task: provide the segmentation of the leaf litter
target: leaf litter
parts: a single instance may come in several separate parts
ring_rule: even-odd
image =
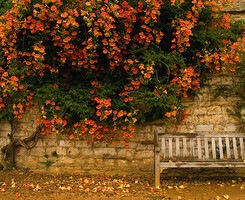
[[[39,174],[28,172],[23,173],[22,171],[8,172],[0,171],[0,200],[6,200],[21,199],[26,200],[30,199],[35,200],[41,200],[50,199],[54,200],[81,199],[89,199],[93,200],[100,199],[127,199],[131,200],[150,199],[154,200],[177,199],[201,199],[205,200],[214,199],[245,199],[245,179],[240,177],[233,179],[229,178],[211,179],[193,179],[172,177],[161,181],[162,185],[158,189],[154,185],[154,177],[121,176],[97,175],[70,174],[64,175],[53,175]]]

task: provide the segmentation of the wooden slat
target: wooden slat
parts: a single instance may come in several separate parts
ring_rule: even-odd
[[[227,155],[227,159],[230,159],[231,158],[230,149],[229,138],[228,137],[224,138],[226,139],[226,147]]]
[[[237,144],[236,139],[237,138],[233,137],[233,145],[234,155],[235,159],[238,159]]]
[[[232,167],[230,168],[239,167],[245,167],[245,166],[244,162],[224,162],[226,161],[218,162],[207,162],[203,161],[205,162],[178,162],[180,163],[174,162],[170,162],[160,163],[160,167],[165,168],[183,168],[200,167],[206,168],[221,167]]]
[[[212,151],[213,159],[216,159],[216,151],[215,138],[212,138]]]
[[[173,149],[172,146],[173,148],[172,143],[172,138],[169,138],[169,158],[171,159],[173,156]]]
[[[208,160],[209,158],[209,151],[208,142],[208,138],[204,138],[205,146],[205,159]]]
[[[184,158],[187,157],[187,147],[186,138],[183,138],[183,156]]]
[[[192,138],[190,138],[190,150],[191,156],[193,159],[195,154],[194,151],[194,139]]]
[[[239,139],[240,143],[241,157],[243,160],[244,158],[244,147],[243,138],[240,137]]]
[[[202,154],[201,143],[201,139],[199,138],[197,138],[197,142],[198,152],[198,159],[201,159],[202,158]]]
[[[219,143],[219,147],[220,159],[223,159],[224,158],[223,153],[223,149],[222,138],[218,138]]]
[[[200,137],[215,138],[224,137],[222,138],[229,137],[236,137],[241,138],[239,137],[245,138],[245,134],[243,133],[237,133],[231,134],[223,133],[207,134],[203,134],[199,133],[201,134],[185,133],[175,133],[173,134],[158,134],[160,139],[161,138],[163,137],[166,138],[177,138],[175,137],[182,138],[195,138]]]
[[[165,138],[162,138],[162,154],[164,155],[162,155],[165,160],[166,157],[166,149],[165,142]]]
[[[180,155],[180,151],[179,138],[176,138],[176,157],[178,158]]]

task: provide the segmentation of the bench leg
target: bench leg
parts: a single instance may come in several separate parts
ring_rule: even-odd
[[[155,172],[155,187],[159,188],[160,186],[160,165],[159,161],[161,160],[159,158],[160,156],[158,152],[156,153],[155,154],[155,158],[154,163],[155,167],[154,165],[155,169],[154,170]]]
[[[155,186],[156,188],[160,188],[160,168],[157,166],[155,166]]]

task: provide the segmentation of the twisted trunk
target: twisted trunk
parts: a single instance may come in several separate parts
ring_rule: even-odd
[[[16,132],[17,128],[17,122],[13,121],[10,122],[11,126],[11,133],[8,134],[9,140],[10,140],[9,144],[6,145],[1,148],[1,154],[2,152],[1,159],[1,164],[4,168],[5,169],[11,168],[14,166],[15,162],[15,153],[16,147],[21,146],[28,150],[34,148],[36,145],[40,136],[41,131],[40,126],[37,126],[36,130],[33,132],[31,136],[24,139],[15,138],[14,136]]]

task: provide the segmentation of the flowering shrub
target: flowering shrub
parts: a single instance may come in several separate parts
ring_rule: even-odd
[[[70,140],[86,137],[94,141],[105,141],[109,143],[119,139],[123,143],[132,137],[135,123],[162,117],[172,123],[182,121],[186,116],[181,100],[199,89],[204,72],[235,71],[241,59],[244,48],[245,39],[241,37],[244,32],[244,24],[240,22],[232,23],[229,14],[222,12],[222,5],[215,1],[161,0],[109,0],[13,0],[13,6],[1,18],[0,28],[1,60],[0,117],[9,119],[14,118],[21,119],[24,112],[32,108],[39,108],[39,115],[36,122],[41,126],[43,135],[61,134],[68,131]]]

